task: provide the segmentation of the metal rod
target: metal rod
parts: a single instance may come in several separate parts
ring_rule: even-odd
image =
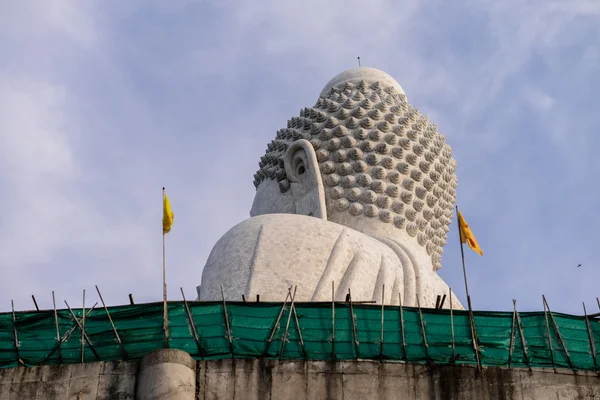
[[[439,295],[437,295],[436,298],[436,303],[434,308],[437,309],[439,309],[439,305],[441,300],[441,296]]]
[[[599,372],[597,359],[596,356],[595,346],[592,332],[587,313],[586,307],[584,302],[582,302],[583,307],[586,326],[590,348],[591,353],[594,364],[594,366],[597,372]]]
[[[292,301],[291,307],[291,311],[293,311],[296,324],[298,332],[299,338],[300,343],[304,359],[307,359],[307,354],[305,348],[300,326],[296,310],[295,304]]]
[[[293,308],[296,291],[296,287],[293,294],[291,294],[291,286],[290,288],[289,286],[288,291],[291,295],[290,310],[289,309],[284,336],[282,340],[282,344],[279,358],[281,359],[283,355],[285,350],[285,346],[286,342],[288,339],[289,326],[291,319]]]
[[[550,318],[556,331],[560,343],[566,356],[569,366],[572,370],[574,374],[578,374],[577,373],[572,363],[571,358],[566,345],[563,338],[561,334],[557,323],[556,322],[545,297],[546,296],[542,295],[543,299],[544,302],[548,310]]]
[[[452,352],[452,363],[456,362],[457,356],[456,358],[455,343],[454,320],[453,315],[453,308],[452,295],[452,291],[450,287],[449,289],[449,293],[450,313],[451,330]]]
[[[384,313],[385,293],[385,285],[382,285],[382,295],[381,316],[381,324],[380,345],[380,362],[383,362],[383,355],[384,335]]]
[[[476,331],[474,321],[470,296],[468,288],[468,283],[464,253],[463,244],[462,232],[460,224],[460,220],[458,208],[459,207],[455,206],[457,218],[457,226],[459,233],[459,238],[463,271],[465,287],[467,298],[469,313],[469,318],[471,326],[473,345],[477,361],[478,370],[481,374],[482,368]]]
[[[244,294],[242,294],[242,298],[243,302],[246,302],[246,299]]]
[[[326,305],[330,306],[331,304],[331,300],[326,300],[328,301],[310,301],[311,305]],[[370,300],[368,301],[353,301],[353,304],[357,305],[360,304],[377,304],[379,300]],[[339,303],[343,303],[347,301],[345,298],[343,301],[338,300],[335,302]]]
[[[477,336],[474,321],[470,296],[468,287],[468,283],[464,253],[462,233],[458,208],[456,205],[455,207],[457,219],[457,226],[459,233],[459,239],[464,279],[465,287],[467,298],[468,307],[469,315],[469,319],[471,327],[472,339],[479,372],[482,372],[482,368],[479,351],[479,347],[477,341]]]
[[[65,303],[72,317],[81,331],[84,338],[87,342],[98,361],[100,361],[101,360],[92,343],[76,316],[73,312],[71,308],[65,300]]]
[[[471,330],[472,338],[472,342],[475,353],[476,358],[478,367],[478,370],[481,374],[482,370],[482,366],[479,350],[478,340],[476,330],[474,319],[474,315],[472,309],[471,303],[470,296],[467,297],[468,309],[468,313]]]
[[[335,298],[334,281],[332,281],[332,300],[331,304],[332,314],[332,334],[331,338],[332,350],[332,361],[336,360],[335,359]]]
[[[57,341],[59,356],[59,363],[62,363],[62,357],[61,344],[59,328],[58,317],[56,306],[55,295],[54,291],[52,291],[53,305],[54,311],[55,325],[56,327]]]
[[[516,316],[517,322],[517,326],[519,330],[519,335],[521,340],[521,344],[523,348],[526,363],[529,369],[531,370],[531,366],[529,357],[527,349],[526,340],[524,335],[523,328],[519,313],[518,314],[516,303],[516,299],[513,299],[513,301],[514,311]]]
[[[85,329],[85,289],[83,289],[82,302],[82,330],[84,333]],[[85,343],[84,337],[82,334],[81,343],[81,363],[84,363]]]
[[[552,342],[549,325],[549,321],[544,297],[542,294],[543,302],[545,319],[546,327],[546,335],[548,340],[548,344],[550,352],[552,366],[556,374],[557,372],[554,359]]]
[[[78,325],[74,325],[66,332],[64,336],[55,346],[50,352],[38,365],[44,365],[47,360],[58,350],[59,350],[59,354],[60,356],[60,351],[61,345],[65,342],[66,342],[73,332],[77,329]],[[86,316],[89,316],[91,313],[95,308],[97,304],[95,302],[94,306],[89,309]],[[62,362],[62,357],[61,360]]]
[[[358,304],[375,304],[378,302],[376,301],[353,301],[353,304],[357,305]],[[320,303],[318,302],[310,302],[313,303]]]
[[[262,357],[264,358],[267,352],[278,327],[282,316],[286,306],[288,298],[290,297],[290,294],[288,290],[288,294],[287,294],[280,311],[278,316],[271,330],[271,333],[269,338],[267,341]]]
[[[222,296],[223,308],[227,332],[227,337],[229,341],[229,345],[232,358],[235,358],[233,344],[233,339],[230,326],[229,321],[226,303],[225,299],[222,284],[220,287]]]
[[[18,364],[20,365],[24,365],[24,363],[21,358],[20,355],[19,346],[20,348],[18,337],[16,318],[16,316],[14,308],[14,302],[15,301],[11,300],[12,313],[13,327],[14,342],[17,359]]]
[[[468,282],[467,277],[465,260],[464,253],[463,244],[462,231],[460,225],[460,220],[458,208],[459,207],[455,206],[457,219],[457,226],[459,233],[459,240],[461,252],[462,263],[464,279],[465,287],[467,298],[468,299],[470,298],[468,286]]]
[[[443,309],[443,306],[445,302],[446,296],[446,294],[444,294],[441,300],[439,307],[439,309]]]
[[[129,297],[130,305],[134,305],[135,304],[134,301],[132,294],[129,294],[128,297]]]
[[[40,310],[34,295],[31,295],[33,301],[36,309],[36,311],[40,311]]]
[[[426,357],[429,361],[430,358],[429,355],[427,337],[426,339],[426,334],[424,322],[420,305],[419,297],[417,294],[417,304],[419,315],[421,328],[425,349]]]
[[[358,337],[356,320],[355,319],[355,315],[353,307],[353,304],[350,287],[348,290],[348,297],[350,309],[350,315],[352,324],[353,332],[353,339],[356,356],[356,359],[360,359],[359,344]]]
[[[169,348],[169,324],[168,315],[167,292],[166,269],[166,233],[163,225],[162,232],[162,256],[163,266],[162,270],[163,274],[163,325],[165,344],[165,348]],[[166,196],[165,189],[163,186],[162,190],[163,206],[166,201]]]
[[[195,341],[197,345],[198,351],[202,360],[204,360],[204,350],[201,345],[201,343],[199,339],[194,321],[192,316],[182,287],[180,287],[181,292],[183,300],[184,300],[184,305],[188,319],[189,324]]]
[[[404,361],[407,362],[407,349],[405,337],[404,321],[403,316],[402,295],[399,291],[399,309],[400,327],[401,333],[402,345],[404,356]]]
[[[120,348],[126,362],[128,359],[128,355],[121,340],[117,330],[111,317],[107,307],[104,301],[100,291],[97,285],[95,285],[98,294],[103,306],[108,318],[114,333],[118,344],[119,344]]]
[[[512,358],[514,346],[514,336],[515,332],[516,316],[516,310],[514,310],[512,315],[511,334],[509,346],[509,350],[508,365],[509,369],[511,368]]]

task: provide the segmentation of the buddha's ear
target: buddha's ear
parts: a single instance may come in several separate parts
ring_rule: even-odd
[[[325,201],[325,193],[320,171],[315,152],[310,142],[304,139],[300,139],[292,143],[287,150],[284,159],[284,167],[286,176],[290,183],[290,188],[295,202],[297,214],[308,215],[327,220],[326,204]]]

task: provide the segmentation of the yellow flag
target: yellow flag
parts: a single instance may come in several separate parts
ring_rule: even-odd
[[[461,238],[462,243],[467,243],[470,248],[479,254],[484,255],[472,232],[469,226],[463,217],[461,213],[457,210],[458,215],[458,219]]]
[[[168,198],[163,187],[163,197],[164,195],[163,204],[163,218],[162,222],[163,226],[163,234],[170,232],[174,219],[174,215],[171,209],[171,206]]]

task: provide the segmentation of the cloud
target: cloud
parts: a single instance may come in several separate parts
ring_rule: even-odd
[[[129,292],[139,301],[156,301],[161,295],[160,187],[166,186],[177,218],[167,241],[169,292],[176,299],[181,285],[191,299],[210,249],[225,231],[248,216],[253,195],[252,176],[267,144],[288,119],[315,102],[319,91],[332,76],[357,64],[379,67],[398,79],[412,103],[431,118],[447,136],[459,165],[459,205],[485,251],[484,257],[467,255],[471,292],[477,308],[509,309],[514,296],[525,309],[541,309],[540,294],[546,293],[554,309],[577,313],[581,302],[595,300],[593,282],[599,277],[594,267],[596,211],[600,195],[593,182],[600,171],[596,88],[598,84],[600,8],[596,2],[440,1],[371,1],[368,7],[357,1],[254,2],[228,1],[127,2],[86,5],[73,2],[49,2],[33,7],[21,2],[0,5],[0,52],[11,55],[0,61],[0,182],[4,190],[0,223],[0,264],[5,274],[0,283],[0,310],[8,308],[8,300],[14,298],[19,309],[31,307],[29,295],[35,293],[43,307],[50,306],[50,289],[78,306],[81,289],[99,285],[110,304],[126,303]],[[459,251],[453,225],[443,262],[442,275],[459,294],[462,280]]]

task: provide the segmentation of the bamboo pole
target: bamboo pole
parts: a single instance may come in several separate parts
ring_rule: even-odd
[[[514,310],[512,316],[511,336],[510,339],[509,349],[508,366],[510,370],[511,368],[512,358],[514,346],[514,336],[515,332],[516,316],[516,310]]]
[[[427,360],[430,360],[428,346],[428,344],[426,336],[426,332],[424,322],[420,305],[419,297],[417,294],[417,303],[419,315],[421,329],[425,350]]]
[[[100,291],[97,285],[95,285],[95,287],[99,296],[110,323],[118,344],[126,362],[128,359],[128,355],[125,349],[117,330],[106,305],[104,301]]]
[[[399,309],[400,327],[402,343],[403,352],[404,354],[404,361],[406,362],[408,361],[407,354],[407,349],[405,337],[405,331],[403,315],[402,296],[402,295],[399,291]]]
[[[453,311],[452,292],[451,288],[449,288],[449,292],[450,312],[451,327],[452,353],[452,357],[451,362],[453,363],[457,360],[455,345],[455,339],[454,324]]]
[[[292,301],[291,307],[291,311],[293,312],[298,332],[299,338],[300,343],[304,359],[306,360],[307,358],[307,354],[305,348],[302,334],[296,310],[295,304]]]
[[[91,341],[86,333],[84,328],[73,312],[71,308],[65,300],[65,303],[73,319],[81,331],[83,337],[90,347],[91,349],[98,361],[102,361],[99,355],[91,342]]]
[[[530,359],[528,354],[526,340],[524,334],[522,323],[520,316],[517,310],[516,303],[516,299],[513,299],[513,306],[517,321],[517,326],[519,330],[519,335],[521,340],[521,344],[523,348],[526,363],[529,369],[531,370],[531,366]]]
[[[587,313],[586,307],[584,302],[582,302],[584,313],[584,317],[586,325],[586,326],[590,348],[591,353],[594,364],[595,370],[596,368],[597,373],[600,373],[596,356],[596,352],[595,347],[594,340],[592,332]]]
[[[198,351],[202,360],[204,360],[204,350],[200,342],[194,321],[189,308],[184,292],[182,287],[180,287],[181,292],[184,303],[184,305],[188,319],[188,320],[193,337],[197,345]]]
[[[37,365],[44,365],[47,360],[49,360],[52,355],[58,350],[60,355],[60,349],[63,343],[67,341],[71,335],[77,328],[80,325],[76,325],[72,326],[65,334],[63,338],[59,340],[59,341],[46,357]],[[86,315],[88,317],[95,308],[97,304],[96,302],[87,312]],[[60,358],[61,362],[62,362],[62,357]]]
[[[227,332],[227,336],[229,343],[230,350],[232,358],[235,358],[234,351],[233,343],[233,339],[231,330],[229,320],[226,303],[223,290],[223,289],[222,285],[220,288],[221,290],[223,306],[224,316]]]
[[[336,360],[335,359],[335,296],[334,281],[332,281],[332,299],[331,303],[332,315],[332,333],[331,337],[332,351],[332,361]]]
[[[568,349],[561,334],[557,323],[550,309],[546,299],[544,295],[542,295],[545,306],[548,310],[550,318],[555,329],[561,345],[566,356],[567,360],[567,361],[574,374],[577,374],[576,370],[573,365],[571,359]]]
[[[16,316],[14,306],[14,302],[15,301],[11,300],[12,313],[13,329],[14,342],[17,359],[17,363],[20,365],[24,365],[24,363],[21,358],[19,348],[20,350],[20,346],[18,338],[18,333],[16,320]]]
[[[295,296],[297,286],[294,290],[293,294],[291,294],[291,287],[288,288],[288,292],[291,295],[290,310],[288,314],[284,336],[282,340],[282,344],[279,358],[281,359],[283,356],[285,349],[285,345],[288,340],[289,325],[290,323],[293,309]]]
[[[85,332],[85,289],[83,289],[82,306],[82,331]],[[85,347],[85,340],[83,335],[82,334],[81,343],[81,363],[84,363]]]
[[[382,285],[382,295],[381,316],[381,324],[380,345],[380,362],[383,362],[383,356],[384,336],[384,313],[385,293],[385,285]]]
[[[469,296],[467,299],[468,305],[469,311],[468,309],[468,314],[471,328],[472,342],[476,357],[479,372],[482,373],[482,366],[479,347],[477,334],[474,319],[474,314],[472,310],[471,301]]]
[[[348,291],[348,295],[350,310],[350,314],[353,330],[353,339],[356,356],[356,359],[360,359],[359,346],[357,327],[353,305],[352,297],[351,292],[349,287]]]
[[[276,331],[286,306],[288,298],[290,297],[290,294],[288,290],[288,293],[285,299],[278,316],[271,330],[271,333],[269,339],[268,339],[263,353],[262,358],[264,358],[268,350]]]
[[[546,305],[544,298],[542,294],[545,319],[546,327],[546,334],[550,353],[552,366],[555,373],[557,373],[557,371],[555,365],[551,335],[549,325],[549,320],[547,312]]]
[[[59,356],[59,363],[62,363],[61,339],[59,329],[58,317],[56,305],[55,294],[53,290],[52,292],[54,314],[56,330],[57,337],[57,341]]]

